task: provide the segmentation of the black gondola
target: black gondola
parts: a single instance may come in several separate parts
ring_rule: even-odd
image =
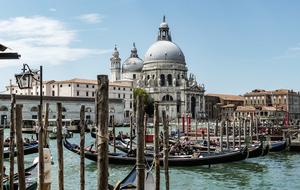
[[[260,145],[251,145],[253,146],[249,148],[249,153],[248,158],[253,158],[261,156],[265,156],[269,151],[269,145],[266,145],[264,148],[263,143],[258,144]]]
[[[270,145],[270,152],[277,152],[282,151],[286,149],[287,145],[286,141],[274,141],[276,142],[271,142]]]
[[[37,172],[36,170],[37,166],[38,163],[36,163],[25,169],[25,176],[26,190],[36,190],[37,188],[37,182],[36,178]],[[3,190],[9,190],[9,177],[7,176],[8,177],[4,177],[3,182]],[[14,177],[14,188],[12,189],[18,189],[18,174],[15,174]]]
[[[32,144],[24,146],[24,155],[28,155],[30,154],[37,153],[38,151],[38,144],[36,143],[34,144]],[[3,158],[9,158],[10,152],[9,148],[7,146],[4,150],[3,156],[5,157]],[[14,156],[18,155],[17,154],[16,150],[14,153]]]
[[[169,161],[168,161],[170,166],[189,166],[206,165],[210,165],[229,162],[240,161],[246,159],[248,155],[248,148],[244,147],[243,149],[229,152],[219,153],[214,152],[209,155],[206,153],[202,153],[201,155],[194,157],[192,155],[174,156],[169,156]],[[108,157],[109,159],[109,163],[114,164],[119,164],[126,165],[124,164],[134,165],[136,162],[136,157],[129,157],[123,153],[109,153]],[[78,145],[72,144],[65,139],[64,144],[65,148],[77,154],[80,154],[80,149]],[[97,161],[97,152],[93,151],[86,150],[85,155],[86,158],[93,161]],[[154,158],[146,155],[145,159],[148,163],[152,163]],[[163,165],[163,160],[164,159],[160,158],[160,164]]]
[[[137,177],[136,179],[137,175],[136,166],[134,166],[130,173],[120,182],[115,186],[114,190],[121,190],[132,189],[136,189]],[[155,188],[155,182],[154,177],[151,171],[151,168],[146,164],[147,168],[146,166],[145,184],[145,190],[151,190]]]

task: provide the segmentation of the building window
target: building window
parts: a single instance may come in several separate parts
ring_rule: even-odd
[[[130,94],[130,99],[132,99],[132,94]]]
[[[124,91],[127,89],[123,88]]]
[[[79,96],[79,91],[77,91],[77,96]]]
[[[136,79],[136,74],[133,74],[133,79]]]
[[[77,84],[77,87],[79,87],[79,84]]]
[[[71,84],[67,85],[70,87],[71,87]]]
[[[96,96],[95,95],[95,92],[92,92],[92,97]]]
[[[117,89],[120,90],[120,87]]]
[[[33,92],[31,92],[31,95],[33,95]]]
[[[96,86],[92,85],[92,89],[93,88]]]
[[[114,90],[117,88],[113,87],[113,91]]]
[[[17,89],[15,92],[17,93]]]
[[[123,94],[123,98],[125,98],[125,94]]]
[[[55,91],[53,89],[52,94],[52,96],[55,96]]]
[[[44,85],[41,87],[44,88]]]
[[[118,94],[118,98],[120,98],[120,94]]]
[[[62,85],[59,86],[62,87]]]
[[[130,100],[130,109],[132,109],[132,102]]]
[[[173,75],[169,74],[167,76],[168,85],[171,86],[172,86],[172,76]]]
[[[132,91],[132,88],[130,88],[130,91]]]
[[[86,88],[89,88],[89,85],[86,85]]]
[[[87,96],[89,96],[89,92],[87,90],[86,95]]]
[[[160,76],[160,86],[165,86],[165,76],[166,75],[162,74]]]

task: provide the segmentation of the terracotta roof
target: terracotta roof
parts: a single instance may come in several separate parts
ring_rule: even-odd
[[[242,96],[236,95],[220,94],[216,94],[210,93],[212,94],[207,94],[204,96],[219,97],[221,99],[225,100],[240,101],[244,101],[244,97]]]
[[[269,95],[273,94],[278,95],[283,95],[293,93],[298,93],[292,90],[284,89],[270,90],[256,89],[254,90],[250,91],[252,92],[248,92],[243,96],[249,96],[256,95],[256,96],[260,95],[264,95],[269,94]]]

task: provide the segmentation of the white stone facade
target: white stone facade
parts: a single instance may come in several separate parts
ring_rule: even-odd
[[[143,61],[138,57],[135,45],[131,51],[131,55],[123,64],[121,73],[122,71],[122,78],[120,81],[128,79],[133,81],[133,85],[145,89],[155,101],[159,102],[160,106],[159,110],[166,110],[167,115],[169,116],[171,120],[175,119],[183,114],[191,114],[192,118],[196,118],[205,112],[205,101],[204,94],[205,90],[204,85],[199,85],[196,80],[195,76],[191,73],[188,77],[188,70],[183,52],[181,50],[172,40],[168,25],[164,19],[159,28],[159,33],[157,37],[157,41],[152,44],[146,53]],[[120,60],[118,51],[116,54],[117,49],[116,48],[111,59],[112,60]],[[120,69],[120,65],[116,67]],[[111,68],[112,72],[115,68]],[[111,65],[114,65],[112,61]]]
[[[56,119],[57,113],[57,102],[61,102],[63,109],[63,118],[68,119],[79,120],[80,116],[80,111],[81,105],[85,105],[85,119],[90,123],[95,123],[95,99],[93,98],[72,97],[68,97],[44,96],[43,99],[43,103],[44,109],[47,102],[49,105],[49,119]],[[38,114],[39,96],[35,96],[17,95],[16,98],[16,104],[23,104],[23,119],[38,119]],[[124,101],[121,99],[110,98],[109,101],[109,108],[110,112],[109,115],[114,115],[116,124],[122,124],[124,120]],[[0,127],[7,126],[10,122],[10,99],[11,99],[10,95],[5,95],[1,94],[0,97]]]

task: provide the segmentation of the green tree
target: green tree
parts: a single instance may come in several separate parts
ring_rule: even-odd
[[[136,98],[139,94],[140,95],[144,96],[144,109],[146,113],[147,113],[149,117],[152,117],[154,112],[154,101],[144,89],[140,88],[136,88],[133,90],[134,102],[134,113],[136,110]]]

